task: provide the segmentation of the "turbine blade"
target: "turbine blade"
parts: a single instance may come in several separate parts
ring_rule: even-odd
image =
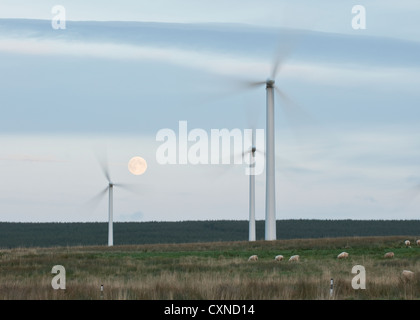
[[[292,103],[292,102],[288,96],[281,90],[276,86],[274,87],[277,93],[281,98],[282,99],[287,103],[289,104]]]
[[[406,190],[405,193],[407,200],[405,201],[410,202],[411,202],[415,200],[420,194],[420,184],[419,184],[415,186],[410,188],[411,189]]]
[[[227,86],[231,86],[233,89],[240,90],[248,90],[250,89],[259,87],[266,84],[266,81],[258,81],[247,79],[240,79],[236,77],[227,77],[229,78],[224,80],[226,81],[227,80],[228,81]]]
[[[234,78],[233,79],[229,77],[227,82],[226,79],[222,79],[222,83],[226,82],[226,85],[221,90],[216,93],[211,93],[211,95],[205,95],[202,101],[205,104],[211,104],[222,100],[231,98],[241,94],[245,94],[265,84],[265,81],[252,81]]]
[[[242,152],[242,158],[245,158],[245,156],[252,152],[252,151],[253,150],[249,149]]]
[[[108,166],[106,164],[102,164],[101,166],[105,177],[110,184],[111,180]]]
[[[221,159],[220,160],[220,164],[221,164],[225,166],[231,166],[242,163],[243,158],[248,151],[243,151],[241,152],[236,153],[232,154],[229,154],[229,158],[225,157]],[[237,160],[240,159],[240,162],[234,160]]]
[[[280,104],[282,109],[288,118],[292,125],[297,126],[307,124],[314,123],[315,121],[312,116],[308,113],[301,107],[295,102],[286,94],[275,85],[275,91],[279,96],[283,102]]]
[[[292,52],[296,49],[297,45],[303,40],[304,33],[298,32],[282,32],[279,36],[278,41],[277,48],[274,55],[273,60],[271,72],[271,79],[274,80],[285,63],[287,59],[291,56]]]
[[[252,133],[254,136],[254,140],[255,138],[256,130],[257,128],[258,122],[262,113],[263,113],[265,109],[263,105],[259,105],[257,102],[250,104],[247,105],[246,110],[247,123],[248,127],[246,128],[252,129]],[[249,137],[252,145],[252,136]]]
[[[135,194],[143,194],[146,190],[150,190],[150,188],[151,187],[140,184],[122,183],[113,184],[114,187],[121,188],[131,192]]]
[[[96,150],[95,154],[98,162],[106,179],[110,184],[111,180],[109,169],[108,162],[108,161],[106,153],[107,152]]]
[[[248,88],[260,87],[261,86],[266,84],[266,81],[244,81],[243,83],[243,87]]]
[[[278,47],[278,48],[275,56],[273,60],[272,68],[271,73],[271,79],[275,79],[278,74],[278,73],[285,62],[290,55],[292,50],[290,45],[287,46],[283,44]]]
[[[420,194],[420,184],[415,187],[415,188],[417,192],[415,196],[416,197],[418,197]]]
[[[265,157],[266,156],[266,152],[263,152],[257,149],[256,152]]]
[[[279,96],[281,100],[278,104],[286,118],[287,123],[290,128],[291,132],[297,141],[299,146],[301,146],[306,143],[308,138],[312,139],[318,139],[322,136],[328,137],[323,132],[322,128],[313,117],[281,90],[275,86],[275,93]],[[322,143],[326,143],[324,139]],[[316,133],[314,130],[316,127]]]
[[[87,201],[85,202],[84,206],[88,207],[89,209],[93,210],[97,207],[99,203],[106,194],[108,190],[108,187],[107,187],[104,189],[96,195]]]
[[[279,71],[281,65],[281,61],[280,58],[278,58],[274,61],[271,73],[271,79],[275,79]]]
[[[232,84],[232,88],[229,93],[225,94],[226,96],[231,95],[247,92],[251,92],[250,91],[261,87],[265,85],[267,81],[259,81],[241,80],[235,79]]]

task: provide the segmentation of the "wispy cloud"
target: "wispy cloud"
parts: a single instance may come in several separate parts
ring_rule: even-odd
[[[68,162],[68,160],[59,159],[55,157],[51,156],[41,156],[25,154],[16,154],[12,155],[0,156],[0,161],[24,162]]]
[[[34,55],[69,56],[118,60],[147,61],[147,60],[163,62],[201,70],[205,72],[238,77],[252,77],[258,80],[267,78],[270,73],[271,61],[247,57],[242,57],[212,52],[200,52],[175,48],[148,47],[144,46],[112,43],[98,43],[71,41],[22,39],[0,39],[0,52]],[[330,85],[341,85],[354,86],[393,83],[397,80],[401,86],[405,84],[408,89],[420,86],[420,69],[416,68],[392,67],[370,67],[365,65],[316,63],[298,61],[285,64],[281,71],[281,78],[297,79],[311,83]]]

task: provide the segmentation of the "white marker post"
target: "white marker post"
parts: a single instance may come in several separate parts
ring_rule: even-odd
[[[330,285],[330,297],[334,296],[333,295],[333,278],[331,278]]]

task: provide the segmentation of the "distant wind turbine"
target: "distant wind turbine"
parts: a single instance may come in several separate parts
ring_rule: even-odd
[[[108,192],[108,246],[113,246],[113,193],[114,187],[119,187],[133,191],[131,184],[123,184],[119,183],[117,184],[112,182],[109,171],[108,164],[106,161],[99,161],[100,165],[101,165],[102,171],[108,183],[107,187],[89,201],[94,202],[99,202]]]
[[[251,137],[251,146],[249,150],[243,152],[243,156],[249,155],[249,213],[249,241],[255,241],[256,239],[255,211],[255,160],[256,162],[255,155],[256,151],[257,151],[254,131],[253,127]]]

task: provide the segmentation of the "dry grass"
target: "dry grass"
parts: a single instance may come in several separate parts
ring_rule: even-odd
[[[402,244],[406,237],[371,237],[363,238],[314,239],[249,242],[202,243],[179,245],[144,245],[138,246],[90,247],[24,248],[0,250],[0,299],[22,300],[53,299],[108,299],[195,300],[199,299],[210,300],[228,299],[232,300],[311,299],[418,299],[420,295],[420,247],[405,248]],[[66,269],[66,290],[55,290],[50,286],[53,275],[50,271],[54,265],[63,265]],[[354,290],[350,284],[354,276],[351,272],[353,265],[363,265],[366,270],[366,290]],[[415,271],[415,278],[410,281],[403,280],[400,273],[405,269]],[[337,260],[336,255],[345,250],[351,255],[347,260]],[[300,254],[301,262],[289,263],[286,259],[294,254]],[[383,254],[393,250],[396,256],[391,260],[384,259]],[[253,262],[246,261],[251,254],[258,254],[260,260]],[[286,261],[276,262],[273,257],[278,254],[283,254]],[[330,296],[330,278],[334,278],[334,294]],[[104,293],[100,292],[100,284],[104,284]]]

